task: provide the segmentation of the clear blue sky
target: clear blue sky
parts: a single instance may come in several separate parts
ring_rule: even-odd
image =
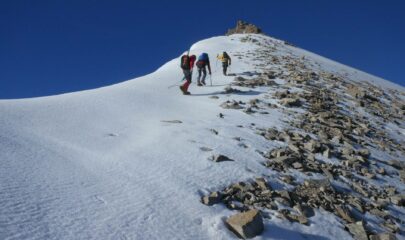
[[[405,2],[398,0],[371,1],[367,0],[292,0],[288,1],[255,0],[243,1],[233,0],[215,1],[151,0],[145,1],[125,0],[0,0],[0,99],[41,96],[93,88],[108,85],[150,73],[166,62],[178,56],[192,44],[201,39],[223,34],[229,28],[233,27],[239,18],[257,25],[270,35],[293,43],[303,48],[392,81],[405,86]]]

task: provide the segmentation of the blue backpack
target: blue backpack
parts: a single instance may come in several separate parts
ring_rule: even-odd
[[[207,53],[203,53],[198,57],[198,61],[202,61],[207,62],[209,58],[208,59],[208,54]]]

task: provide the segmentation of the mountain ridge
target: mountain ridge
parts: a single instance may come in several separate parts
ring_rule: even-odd
[[[183,96],[177,87],[168,89],[169,85],[179,83],[182,77],[178,58],[171,60],[149,75],[102,88],[47,97],[19,100],[0,100],[0,159],[3,167],[0,171],[0,237],[12,239],[67,239],[71,238],[110,239],[158,239],[162,237],[177,239],[234,239],[233,233],[227,230],[224,220],[254,203],[245,202],[232,194],[218,200],[214,206],[208,207],[201,203],[202,198],[214,192],[225,193],[225,189],[233,190],[236,183],[242,182],[249,187],[257,177],[262,177],[272,195],[268,196],[269,206],[260,206],[264,220],[264,232],[257,239],[287,238],[291,239],[328,238],[351,239],[353,232],[346,230],[353,219],[358,220],[349,210],[355,201],[345,193],[340,196],[328,195],[348,202],[340,212],[334,208],[320,206],[325,199],[316,200],[312,206],[315,215],[296,223],[294,216],[300,212],[286,206],[295,202],[293,195],[304,199],[303,191],[319,191],[311,188],[311,180],[333,177],[324,187],[326,194],[334,194],[337,186],[350,192],[364,209],[365,230],[369,236],[385,232],[393,233],[401,240],[404,224],[397,220],[405,216],[405,209],[394,198],[405,189],[401,176],[403,165],[390,161],[396,159],[403,163],[404,152],[401,147],[405,134],[403,116],[404,88],[376,77],[369,77],[381,87],[361,81],[369,79],[368,75],[300,49],[286,45],[284,41],[253,34],[237,34],[206,39],[190,46],[190,54],[208,53],[212,57],[225,50],[232,56],[231,76],[222,76],[220,63],[212,62],[214,86],[200,87],[190,86],[191,96]],[[374,188],[378,188],[378,193],[388,199],[387,207],[373,207],[368,203],[375,194]],[[377,210],[387,213],[389,226],[382,226],[381,217],[374,215]],[[220,153],[233,161],[217,163],[209,160]],[[273,155],[296,160],[281,166]],[[257,197],[254,190],[242,187],[241,194]],[[395,186],[396,190],[391,196],[383,190]],[[352,174],[357,182],[351,182],[351,178],[343,176],[347,172]],[[349,216],[345,219],[340,216],[342,212]],[[342,137],[333,140],[331,134]],[[327,172],[316,172],[324,168]]]

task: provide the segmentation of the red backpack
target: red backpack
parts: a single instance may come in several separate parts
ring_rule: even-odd
[[[185,70],[190,69],[190,57],[187,55],[183,55],[181,58],[181,65],[180,63],[181,68]]]

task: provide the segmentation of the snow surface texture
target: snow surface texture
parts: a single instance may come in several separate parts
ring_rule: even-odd
[[[111,86],[92,90],[40,98],[0,101],[0,239],[234,239],[235,235],[227,230],[223,222],[226,217],[236,213],[219,204],[209,207],[200,202],[201,196],[234,183],[269,174],[269,169],[263,166],[263,157],[258,153],[279,146],[256,134],[248,126],[258,126],[281,129],[285,127],[283,110],[275,109],[266,115],[251,115],[238,111],[221,109],[218,105],[227,100],[247,101],[253,97],[260,98],[267,90],[266,86],[253,89],[240,88],[246,93],[223,94],[223,89],[232,82],[234,77],[222,76],[221,64],[215,62],[215,56],[225,50],[234,58],[229,72],[238,74],[259,71],[260,60],[246,54],[255,52],[259,46],[248,41],[240,41],[248,35],[234,35],[212,38],[193,44],[190,54],[208,53],[211,59],[213,85],[202,87],[196,87],[196,70],[190,88],[191,96],[183,96],[177,87],[167,88],[182,78],[178,57],[167,63],[152,74]],[[318,210],[308,226],[277,218],[265,219],[265,232],[256,239],[352,239],[342,223],[333,214]],[[260,36],[258,41],[275,46],[279,55],[304,56],[319,64],[318,68],[347,75],[355,81],[367,80],[386,89],[391,88],[404,92],[404,88],[392,83],[342,65],[269,37]],[[236,161],[216,163],[207,160],[212,154],[221,153]],[[401,128],[397,138],[404,140],[405,130]],[[239,59],[233,55],[238,53],[247,56]],[[235,136],[243,139],[243,144],[234,140]],[[219,118],[218,113],[223,113],[225,118]],[[216,129],[219,134],[213,134],[212,129]]]

